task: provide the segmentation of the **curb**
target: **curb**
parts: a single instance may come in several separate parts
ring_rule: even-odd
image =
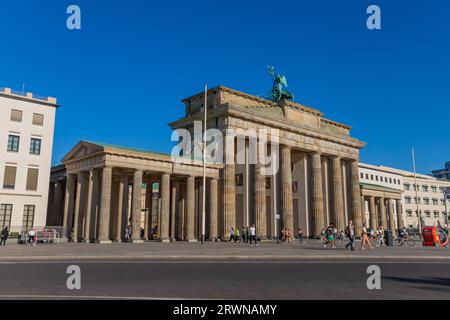
[[[0,262],[45,261],[62,261],[69,260],[92,261],[125,261],[129,260],[138,261],[191,261],[195,260],[204,261],[210,260],[223,261],[249,261],[247,262],[266,260],[271,261],[293,261],[316,260],[324,261],[345,260],[380,260],[384,261],[397,260],[428,261],[450,261],[450,256],[387,256],[375,255],[367,256],[345,255],[328,256],[306,255],[302,256],[290,255],[281,256],[263,255],[249,256],[251,255],[234,255],[230,256],[220,255],[153,255],[127,256],[110,256],[106,255],[102,256],[82,256],[69,255],[65,256],[37,256],[31,257],[23,256],[6,256],[0,257]]]

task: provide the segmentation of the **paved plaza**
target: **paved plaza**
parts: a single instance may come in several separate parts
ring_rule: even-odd
[[[339,242],[336,248],[324,248],[319,240],[307,240],[302,246],[296,243],[286,244],[279,244],[270,241],[261,243],[257,246],[241,243],[216,242],[196,243],[176,242],[172,243],[146,242],[141,244],[121,243],[114,243],[105,245],[99,244],[71,243],[49,244],[39,244],[34,247],[16,244],[11,238],[6,246],[0,247],[0,261],[15,260],[41,260],[80,259],[130,259],[149,260],[153,261],[171,259],[213,259],[260,260],[285,259],[292,260],[324,259],[387,259],[440,260],[450,261],[450,249],[446,248],[439,249],[432,247],[423,247],[420,241],[417,241],[415,246],[376,247],[372,250],[358,250],[354,252],[348,250]],[[360,248],[360,241],[356,242],[356,248]]]

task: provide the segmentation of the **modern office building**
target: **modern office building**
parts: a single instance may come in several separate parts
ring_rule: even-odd
[[[441,179],[450,180],[450,161],[445,163],[445,167],[444,169],[434,170],[432,171],[432,175],[436,178]]]
[[[58,107],[55,97],[40,97],[31,93],[24,93],[16,92],[8,88],[0,88],[0,228],[9,227],[12,232],[17,232],[35,227],[44,227],[46,224],[47,204],[52,152],[56,108]]]

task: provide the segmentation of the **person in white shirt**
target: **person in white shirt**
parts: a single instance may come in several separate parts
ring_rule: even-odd
[[[32,229],[30,229],[28,233],[28,245],[32,245],[35,246],[35,231]]]
[[[257,245],[256,234],[256,229],[254,223],[250,228],[250,243],[252,247],[253,245],[253,240],[255,243],[255,245]]]

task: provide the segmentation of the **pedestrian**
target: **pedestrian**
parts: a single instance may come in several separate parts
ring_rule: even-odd
[[[3,244],[4,246],[6,245],[6,241],[8,237],[9,234],[8,227],[5,227],[2,231],[1,233],[0,246]]]
[[[246,230],[244,226],[242,226],[242,242],[245,243],[246,243]]]
[[[369,235],[370,233],[365,223],[363,223],[363,226],[361,236],[362,243],[361,244],[361,250],[365,250],[366,249],[365,246],[367,244],[369,248],[369,249],[373,249],[373,248],[369,240]]]
[[[342,230],[340,230],[339,235],[341,242],[342,246],[344,243],[344,231]]]
[[[35,231],[32,229],[31,228],[28,232],[28,245],[36,246],[34,245],[36,245],[35,240]]]
[[[245,231],[246,237],[246,243],[250,243],[249,242],[250,235],[249,226],[247,226]]]
[[[252,247],[253,245],[253,241],[255,242],[255,246],[257,246],[256,233],[256,229],[254,223],[250,228],[250,243]]]
[[[230,243],[233,239],[234,242],[236,242],[234,233],[234,229],[232,226],[230,229],[230,237],[229,241]]]
[[[234,231],[235,238],[234,240],[235,244],[236,242],[240,242],[240,232],[238,228],[236,227]]]
[[[320,234],[320,238],[322,242],[324,248],[326,248],[326,229],[324,228],[322,228]]]
[[[304,243],[304,239],[303,232],[301,228],[299,228],[298,233],[298,240],[299,244],[303,244]]]
[[[127,226],[125,230],[125,240],[127,241],[131,240],[131,225],[127,225]]]
[[[352,251],[356,251],[355,246],[355,234],[353,222],[354,221],[350,220],[345,230],[345,233],[348,239],[349,239],[349,243],[346,246],[347,249],[349,249],[349,246]]]

